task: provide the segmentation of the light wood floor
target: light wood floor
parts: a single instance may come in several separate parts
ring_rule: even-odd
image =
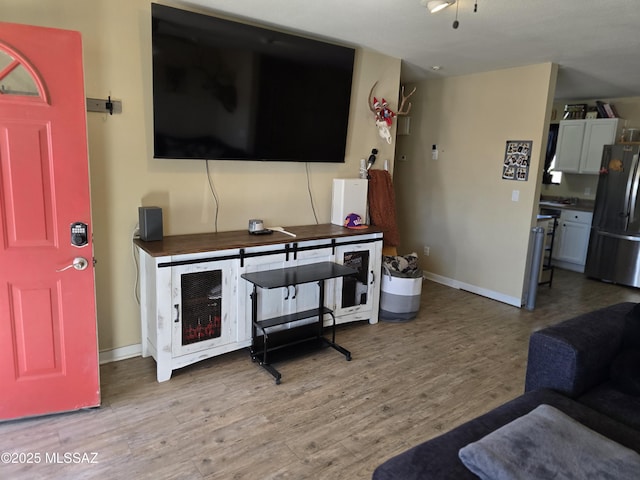
[[[38,465],[0,465],[1,479],[225,479],[369,479],[375,467],[387,458],[447,430],[522,393],[528,338],[532,331],[589,310],[624,301],[640,301],[640,291],[584,279],[583,275],[556,270],[553,288],[540,287],[536,308],[531,312],[430,282],[424,284],[420,317],[407,323],[352,324],[339,328],[337,340],[354,354],[351,363],[331,348],[278,366],[283,374],[283,383],[276,387],[271,376],[250,361],[245,351],[231,353],[176,371],[170,381],[160,384],[155,381],[155,361],[140,357],[101,366],[102,408],[0,424],[0,452],[41,452],[43,462]],[[44,464],[46,453],[97,453],[97,464]]]

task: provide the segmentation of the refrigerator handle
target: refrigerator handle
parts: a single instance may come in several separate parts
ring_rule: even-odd
[[[638,159],[639,155],[637,153],[633,155],[632,167],[632,171],[634,171],[633,182],[628,210],[628,214],[626,220],[625,230],[627,230],[630,221],[635,222],[636,205],[638,197],[638,191],[640,180],[640,168],[638,168]]]

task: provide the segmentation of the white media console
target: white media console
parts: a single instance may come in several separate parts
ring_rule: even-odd
[[[318,308],[320,297],[317,285],[311,283],[270,289],[263,292],[252,307],[251,295],[255,286],[240,275],[330,262],[349,266],[357,271],[356,275],[327,279],[324,288],[324,305],[333,312],[336,324],[366,320],[377,323],[379,308],[383,233],[374,227],[361,230],[353,230],[330,224],[285,228],[295,234],[294,238],[276,231],[268,235],[254,235],[244,231],[168,236],[159,241],[147,242],[138,239],[134,240],[139,256],[141,312],[142,356],[153,356],[157,364],[157,381],[162,382],[170,379],[172,371],[210,357],[252,346],[252,308],[256,308],[259,318],[270,318]],[[333,319],[324,319],[324,325],[330,325]]]

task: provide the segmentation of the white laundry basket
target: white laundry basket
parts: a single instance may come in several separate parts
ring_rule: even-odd
[[[421,295],[423,278],[422,277],[422,272],[415,272],[415,277],[398,276],[388,272],[383,272],[381,285],[380,308],[380,319],[384,321],[397,322],[407,321],[416,317],[420,307]]]

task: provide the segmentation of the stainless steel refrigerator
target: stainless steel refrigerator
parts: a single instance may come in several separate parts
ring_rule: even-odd
[[[596,197],[585,270],[587,276],[605,281],[636,287],[640,287],[640,196],[638,192],[640,179],[639,157],[640,145],[608,145],[604,147]]]

